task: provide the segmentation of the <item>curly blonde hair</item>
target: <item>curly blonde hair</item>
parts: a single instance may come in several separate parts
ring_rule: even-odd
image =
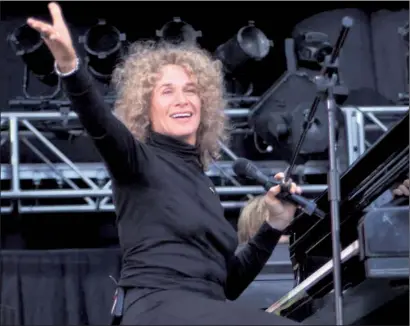
[[[238,235],[239,243],[243,243],[249,241],[258,230],[263,223],[266,219],[269,213],[265,205],[263,196],[256,196],[248,201],[241,211],[238,221]]]
[[[224,111],[226,103],[224,99],[224,81],[221,63],[213,59],[210,54],[196,46],[187,44],[179,45],[161,42],[148,41],[135,43],[130,46],[128,55],[124,61],[114,69],[112,81],[117,91],[117,99],[114,107],[116,115],[130,130],[139,141],[145,141],[149,131],[150,124],[148,111],[150,107],[152,94],[160,69],[165,65],[171,64],[180,65],[196,78],[198,86],[198,90],[201,101],[201,119],[197,136],[197,143],[200,153],[201,162],[206,169],[211,160],[219,158],[220,148],[218,138],[223,142],[227,141],[226,130],[226,118]]]
[[[257,232],[261,226],[265,221],[269,214],[268,208],[263,195],[259,195],[250,199],[242,209],[238,221],[238,240],[240,244],[248,242]],[[288,236],[281,236],[279,243],[288,243],[289,241]]]

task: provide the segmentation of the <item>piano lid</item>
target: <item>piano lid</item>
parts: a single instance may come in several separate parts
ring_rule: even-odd
[[[341,232],[340,236],[342,245],[342,249],[357,239],[357,224],[365,208],[373,201],[396,182],[409,170],[409,113],[404,117],[385,134],[370,148],[341,176],[340,183],[341,196],[340,209]],[[322,221],[313,216],[309,216],[303,213],[297,216],[291,227],[292,234],[290,248],[290,254],[293,261],[297,261],[302,257],[309,255],[325,257],[331,257],[331,251],[332,247],[330,233],[331,229],[330,204],[328,197],[327,189],[316,201],[320,209],[328,214]]]

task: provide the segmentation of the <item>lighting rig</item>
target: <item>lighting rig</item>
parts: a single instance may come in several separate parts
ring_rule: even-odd
[[[332,49],[327,37],[321,33],[307,33],[285,41],[285,52],[287,64],[287,70],[265,93],[258,102],[253,105],[249,117],[249,123],[264,142],[272,147],[273,151],[283,159],[289,161],[296,148],[298,141],[306,123],[306,119],[309,112],[312,96],[316,89],[314,77],[302,68],[309,67],[319,71],[325,57]],[[323,102],[319,102],[315,117],[307,133],[306,138],[299,153],[298,162],[306,162],[310,160],[321,160],[327,165],[328,134],[327,121],[327,111]],[[335,98],[338,105],[342,105],[347,98],[348,92],[342,81],[337,79],[335,89]],[[343,120],[339,114],[335,124],[337,141],[339,138],[339,130]]]
[[[111,199],[111,183],[107,171],[98,157],[86,161],[78,159],[81,155],[60,137],[63,132],[44,128],[44,124],[51,124],[72,135],[82,133],[67,127],[77,122],[77,115],[70,111],[70,102],[57,91],[47,97],[29,96],[23,87],[24,98],[16,98],[9,101],[10,112],[1,112],[1,160],[0,177],[2,186],[1,195],[1,212],[6,213],[15,210],[22,213],[114,211]],[[294,52],[294,40],[287,40],[288,71],[276,84],[261,97],[244,95],[227,97],[228,107],[224,110],[232,125],[249,121],[254,132],[269,141],[273,138],[269,133],[272,128],[288,130],[289,136],[284,137],[286,146],[293,147],[296,134],[301,130],[302,120],[295,119],[289,124],[280,122],[288,109],[295,117],[307,109],[300,102],[307,103],[311,98],[313,84],[308,77],[296,69],[297,55],[288,56],[290,50]],[[108,85],[113,68],[122,55],[126,36],[115,27],[101,20],[79,38],[84,48],[89,71],[102,85]],[[274,44],[252,22],[240,29],[233,37],[218,47],[214,54],[223,64],[228,75],[233,76],[237,69],[251,60],[263,60]],[[54,61],[39,34],[24,24],[14,31],[9,38],[17,56],[21,57],[25,67],[25,72],[30,71],[44,83],[59,86],[59,81],[53,70]],[[222,145],[224,159],[213,163],[207,173],[217,185],[216,190],[221,196],[224,209],[237,209],[243,207],[247,197],[264,193],[263,187],[237,181],[232,170],[232,162],[238,157],[228,146]],[[352,161],[365,150],[364,140],[365,116],[372,113],[374,117],[380,112],[371,108],[360,108],[364,114],[346,108],[345,115],[348,130],[356,131],[357,138],[349,140],[351,144],[357,143],[349,153]],[[157,31],[157,37],[171,39],[175,41],[197,42],[202,33],[177,17]],[[326,132],[326,126],[321,115],[319,106],[317,117],[319,121],[316,131],[309,131],[307,138],[315,139],[314,144],[306,144],[305,151],[326,151],[326,146],[318,132]],[[259,169],[270,176],[285,170],[288,164],[285,158],[255,162]],[[297,165],[293,172],[298,175],[326,174],[327,166],[307,161]],[[326,184],[305,184],[302,188],[306,196],[315,197],[326,189]],[[84,145],[80,146],[85,157],[92,151],[91,142],[84,139]],[[106,97],[106,102],[112,106],[114,98]],[[239,131],[231,130],[231,136]]]
[[[54,212],[112,211],[114,206],[111,201],[111,184],[108,173],[98,157],[92,162],[80,162],[72,157],[77,156],[69,146],[62,146],[61,129],[66,133],[73,133],[72,127],[77,121],[77,115],[70,111],[70,102],[61,95],[59,89],[48,97],[33,97],[23,91],[24,98],[10,99],[9,104],[12,111],[2,114],[2,139],[1,143],[3,147],[1,172],[2,188],[1,205],[3,214],[16,209],[21,213]],[[97,24],[89,28],[79,39],[86,55],[85,62],[90,72],[100,84],[108,87],[114,67],[123,55],[126,35],[102,19]],[[28,26],[24,25],[12,32],[9,38],[16,55],[20,56],[27,71],[32,71],[46,85],[60,85],[60,81],[54,72],[54,60],[39,34]],[[237,35],[237,48],[231,48],[236,42],[231,42],[220,48],[218,54],[223,55],[224,63],[233,67],[232,62],[238,64],[253,58],[260,59],[264,56],[266,51],[258,55],[252,47],[263,40],[263,33],[251,26],[241,29]],[[251,194],[259,194],[264,190],[260,187],[251,185],[243,186],[234,179],[230,161],[219,161],[212,164],[207,174],[220,183],[216,190],[223,196],[237,196],[245,198]],[[196,43],[202,32],[176,17],[156,31],[156,36],[167,41]],[[254,102],[258,98],[243,97],[229,99],[230,107],[225,109],[225,113],[231,120],[246,119],[249,110],[241,104]],[[227,209],[238,209],[245,203],[241,200],[229,201],[225,200],[222,205]],[[265,172],[271,175],[284,168],[282,163],[262,167]],[[237,63],[237,58],[231,58],[234,54],[226,51],[244,48],[241,61]],[[233,159],[236,155],[225,145],[223,149],[228,159]],[[115,98],[108,96],[104,100],[112,106]],[[50,136],[50,128],[44,128],[44,124],[53,125],[53,131]],[[30,155],[23,155],[22,149],[30,151]],[[88,144],[80,147],[90,149]],[[319,190],[312,188],[315,193]],[[31,155],[30,159],[24,159]]]

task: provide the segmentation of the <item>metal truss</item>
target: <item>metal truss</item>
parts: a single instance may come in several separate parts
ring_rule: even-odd
[[[369,107],[358,107],[350,106],[348,107],[343,107],[342,109],[346,126],[347,147],[348,155],[348,161],[349,165],[353,164],[366,150],[373,145],[366,139],[367,132],[378,130],[380,131],[380,136],[384,133],[388,131],[392,124],[404,116],[409,110],[409,106]],[[403,135],[404,137],[408,137],[408,135]],[[389,120],[388,122],[384,120]]]
[[[113,211],[111,183],[106,168],[102,162],[90,163],[82,163],[74,162],[64,153],[42,132],[34,126],[36,121],[52,121],[65,123],[69,120],[76,120],[77,116],[73,113],[63,114],[59,112],[10,112],[1,114],[1,126],[8,126],[8,130],[1,136],[1,145],[10,142],[10,164],[2,164],[0,169],[1,189],[1,213],[7,213],[16,209],[20,213],[92,212],[101,211]],[[231,167],[236,155],[227,146],[222,146],[222,150],[233,161],[219,161],[212,164],[206,174],[212,178],[221,178],[215,190],[222,196],[222,204],[225,209],[237,209],[244,206],[247,196],[262,194],[264,188],[254,185],[241,185],[236,179]],[[348,138],[349,162],[359,153],[363,153],[364,145],[364,115],[382,113],[402,113],[409,109],[405,107],[373,108],[350,108],[342,108],[346,119],[348,134],[353,133],[358,136]],[[327,173],[326,162],[317,162],[313,161],[295,168],[298,174],[304,175]],[[283,161],[264,161],[255,163],[266,175],[273,175],[286,169],[287,163]],[[24,164],[20,162],[20,153],[22,144],[45,163]],[[328,185],[301,185],[305,194],[313,196],[323,192]],[[238,108],[225,110],[228,117],[233,118],[248,117],[249,109]],[[61,161],[60,163],[53,162],[40,148],[33,143],[33,137],[38,141]],[[235,201],[224,200],[223,196],[238,196],[242,198]],[[384,130],[384,124],[376,118],[373,122]],[[44,189],[45,185],[49,185],[48,189]],[[5,184],[11,186],[6,189]],[[360,144],[357,150],[353,150]]]

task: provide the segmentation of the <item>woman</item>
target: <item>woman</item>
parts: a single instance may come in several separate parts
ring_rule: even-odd
[[[123,263],[119,285],[126,290],[122,325],[149,324],[295,324],[288,320],[259,311],[250,311],[226,300],[235,300],[260,271],[295,212],[295,207],[281,202],[274,197],[280,189],[272,188],[264,198],[271,212],[257,234],[239,254],[234,254],[237,244],[236,232],[224,218],[223,210],[212,184],[204,172],[211,157],[216,156],[219,150],[217,140],[224,132],[223,78],[220,67],[203,51],[195,47],[186,48],[167,45],[158,46],[143,44],[136,45],[126,60],[114,73],[114,80],[118,88],[118,96],[115,108],[122,122],[113,115],[92,83],[91,78],[77,57],[70,35],[58,5],[52,2],[49,7],[53,22],[49,24],[30,18],[27,23],[40,33],[55,58],[57,74],[61,75],[65,90],[80,120],[97,147],[111,175],[120,243],[123,253]],[[300,192],[296,185],[292,184],[292,192]]]

